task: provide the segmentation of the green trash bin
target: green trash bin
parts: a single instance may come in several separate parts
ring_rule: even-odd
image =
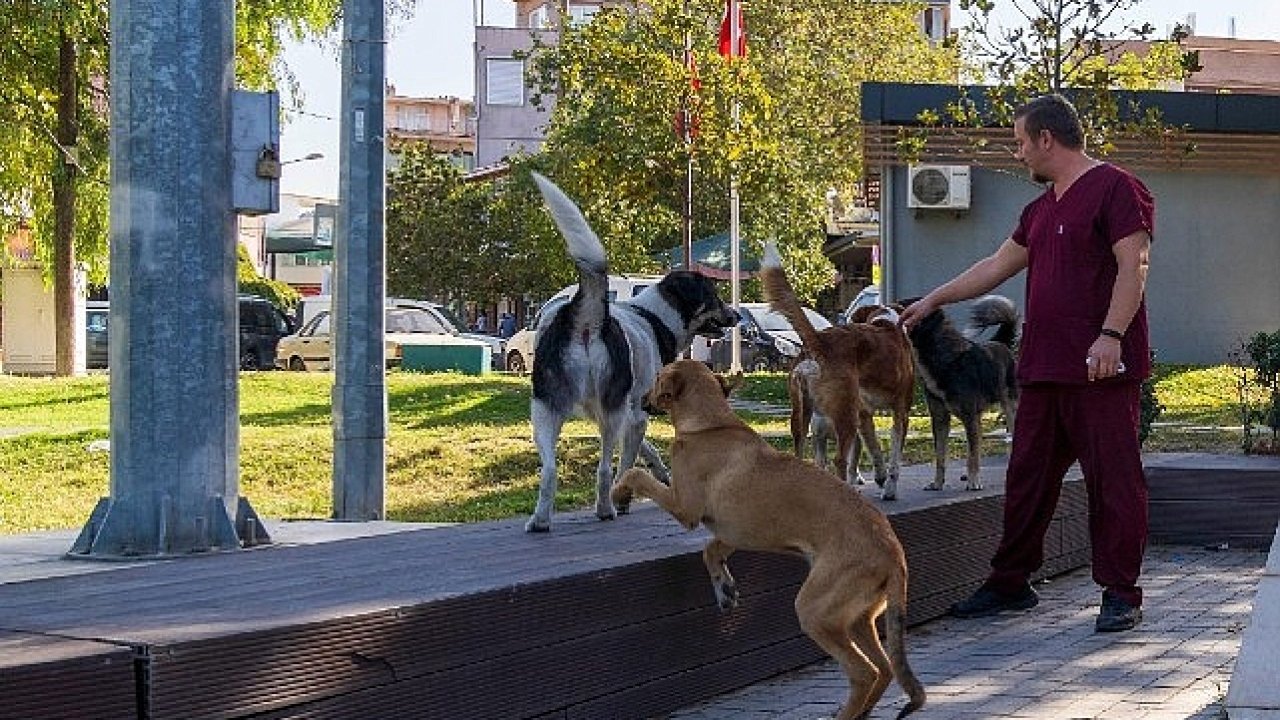
[[[455,371],[478,376],[491,370],[491,350],[489,345],[480,341],[445,335],[434,335],[420,343],[402,345],[401,369],[408,371],[429,372]]]

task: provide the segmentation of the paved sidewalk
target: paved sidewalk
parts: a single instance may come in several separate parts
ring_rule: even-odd
[[[1224,700],[1245,625],[1249,623],[1253,599],[1267,559],[1266,551],[1224,550],[1168,546],[1149,548],[1144,568],[1145,620],[1134,632],[1101,635],[1092,630],[1100,595],[1086,568],[1038,585],[1042,603],[1031,611],[985,619],[944,618],[908,630],[908,657],[928,693],[928,703],[911,718],[957,720],[1017,719],[1022,720],[1214,720],[1225,717]],[[827,661],[665,716],[670,720],[811,720],[833,717],[847,696],[847,683],[834,663]],[[896,683],[891,685],[871,718],[894,718],[907,700]]]

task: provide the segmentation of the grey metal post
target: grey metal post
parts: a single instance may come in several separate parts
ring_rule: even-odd
[[[385,515],[384,487],[387,426],[384,331],[385,321],[384,165],[385,33],[383,0],[343,0],[343,33],[339,209],[335,243],[335,257],[333,315],[335,384],[333,390],[334,439],[333,489],[335,519],[361,521],[382,519]]]
[[[230,186],[230,100],[233,80],[234,0],[111,0],[111,51],[110,334],[110,497],[101,500],[70,551],[71,556],[102,557],[164,555],[230,549],[267,540],[265,532],[238,490],[238,391],[235,229]]]

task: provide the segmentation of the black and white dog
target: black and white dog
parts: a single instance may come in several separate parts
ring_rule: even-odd
[[[1002,296],[988,294],[972,304],[969,326],[964,333],[956,328],[941,310],[935,311],[921,320],[909,333],[917,368],[917,376],[922,382],[930,416],[935,455],[935,479],[924,489],[940,490],[944,484],[951,414],[958,416],[964,428],[968,447],[966,474],[962,479],[969,491],[983,488],[979,472],[982,414],[990,405],[999,404],[1003,411],[1008,429],[1012,432],[1018,396],[1014,352],[1020,318],[1014,302]],[[995,328],[994,336],[985,340],[972,339],[988,328]]]
[[[601,455],[597,469],[596,516],[612,520],[618,513],[609,495],[614,474],[611,464],[614,448],[622,441],[618,475],[632,467],[640,453],[664,483],[670,475],[654,447],[645,438],[648,416],[640,406],[661,368],[687,349],[696,334],[719,337],[740,320],[738,314],[717,296],[713,280],[693,271],[674,271],[630,300],[608,301],[607,259],[602,244],[577,207],[557,186],[535,172],[533,177],[579,271],[578,291],[569,301],[542,316],[537,331],[531,411],[534,439],[540,457],[540,488],[535,510],[525,526],[527,532],[549,531],[557,487],[556,448],[564,423],[577,411],[597,423],[601,437]]]

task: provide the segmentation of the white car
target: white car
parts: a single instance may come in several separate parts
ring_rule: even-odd
[[[499,371],[505,367],[506,349],[506,342],[497,336],[481,333],[474,333],[445,306],[436,302],[406,298],[391,297],[386,299],[386,307],[391,308],[417,308],[432,314],[447,333],[459,337],[482,342],[490,346],[491,368]],[[332,297],[327,295],[303,297],[297,309],[297,327],[303,327],[321,311],[331,311]]]
[[[295,371],[332,369],[332,341],[329,310],[322,310],[311,318],[297,333],[281,338],[276,350],[276,365],[281,368]],[[401,364],[404,346],[438,344],[442,338],[453,339],[454,333],[432,314],[420,308],[393,307],[386,310],[385,341],[386,363],[388,368],[397,367]]]
[[[544,312],[569,300],[577,290],[577,284],[572,284],[561,289],[543,304],[527,327],[518,331],[506,341],[505,352],[505,366],[507,370],[519,374],[528,373],[532,368],[536,345],[536,329]],[[641,275],[609,275],[608,300],[627,299],[634,297],[648,287],[660,281],[663,276]]]
[[[881,304],[881,295],[879,285],[873,284],[865,287],[860,291],[839,318],[839,324],[844,325],[848,324],[850,318],[857,309],[861,307]]]
[[[742,316],[740,324],[741,334],[741,364],[745,370],[754,372],[779,371],[789,368],[799,356],[804,344],[796,331],[783,315],[774,310],[766,303],[741,303],[738,309]],[[725,372],[731,368],[732,340],[728,337],[711,342],[708,363],[716,372]],[[803,311],[815,329],[821,330],[831,327],[831,323],[813,309],[805,307]]]

